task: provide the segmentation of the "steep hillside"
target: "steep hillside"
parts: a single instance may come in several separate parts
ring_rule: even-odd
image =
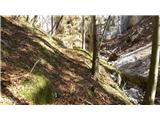
[[[92,78],[90,73],[91,61],[92,56],[86,51],[79,49],[65,49],[60,47],[58,42],[36,28],[31,27],[30,23],[27,23],[22,20],[18,20],[14,18],[10,17],[1,17],[1,21],[2,25],[0,30],[2,38],[1,43],[1,93],[0,104],[132,104],[127,96],[121,90],[118,86],[111,78],[111,73],[115,70],[101,59],[100,73],[100,77],[96,79]]]

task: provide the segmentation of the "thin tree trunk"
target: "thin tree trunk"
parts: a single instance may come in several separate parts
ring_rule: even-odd
[[[55,30],[57,30],[59,25],[63,18],[63,16],[61,16],[57,24],[55,24]]]
[[[54,22],[53,18],[55,17],[51,16],[51,29],[49,33],[52,35],[53,34]]]
[[[96,38],[96,16],[91,16],[92,26],[92,34],[93,48],[93,54],[92,63],[92,67],[91,72],[94,77],[98,77],[99,69],[99,44],[97,39]]]
[[[107,28],[108,28],[111,18],[111,16],[108,17],[106,24],[104,27],[103,33],[102,34],[99,39],[99,41],[96,36],[97,31],[95,30],[97,30],[96,27],[96,17],[94,16],[91,17],[92,25],[92,38],[91,36],[93,43],[93,52],[92,67],[92,71],[91,69],[92,74],[94,77],[98,77],[99,75],[99,54],[101,43],[103,39],[104,33],[106,29]]]
[[[37,23],[38,15],[35,15],[31,21],[33,26],[35,26],[36,21]]]
[[[151,62],[149,76],[149,78],[147,86],[146,95],[145,93],[143,104],[147,104],[145,105],[149,104],[152,105],[150,104],[154,104],[156,92],[158,77],[158,73],[159,57],[159,49],[160,41],[159,34],[160,36],[159,23],[159,18],[160,17],[157,16],[153,17],[153,25],[154,27],[153,34],[152,49]]]
[[[54,26],[52,27],[53,29],[51,31],[51,35],[53,35],[53,33],[57,30],[59,25],[63,18],[63,16],[61,16],[59,20],[57,21],[59,22],[55,22]]]
[[[86,50],[85,49],[85,20],[83,15],[82,17],[82,49]]]
[[[29,15],[26,16],[26,21],[29,22]]]
[[[120,19],[120,16],[118,16],[118,34],[121,35],[121,26],[120,21],[121,23]]]
[[[89,36],[88,47],[88,51],[92,53],[93,53],[93,27],[92,16],[90,16],[91,21],[89,25],[88,31],[89,35],[88,38]]]
[[[51,29],[49,33],[51,34],[49,35],[52,35],[54,31],[55,25],[57,24],[55,20],[54,22],[54,18],[55,17],[51,16]]]

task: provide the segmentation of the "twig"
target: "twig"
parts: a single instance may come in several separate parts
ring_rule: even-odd
[[[94,105],[92,103],[86,100],[83,102],[85,102],[90,105]]]
[[[12,49],[11,46],[9,46],[6,42],[1,39],[0,40],[4,45],[5,45],[11,49]]]
[[[22,78],[20,77],[25,77],[29,76],[29,73],[16,77],[13,77],[11,78],[12,80]]]
[[[40,59],[36,61],[33,66],[29,73],[16,77],[13,78],[13,77],[10,79],[18,79],[22,77],[26,77],[30,75],[33,71],[35,67],[40,60]]]
[[[113,49],[112,52],[113,53],[119,48],[117,47]]]
[[[30,72],[31,74],[37,64],[40,60],[40,59],[36,61],[33,66]]]

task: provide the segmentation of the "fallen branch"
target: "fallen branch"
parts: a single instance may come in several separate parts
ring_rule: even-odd
[[[37,64],[40,60],[40,59],[36,61],[33,66],[30,72],[31,74]]]
[[[94,105],[92,103],[86,100],[83,102],[85,102],[90,105]]]
[[[0,40],[5,46],[6,46],[11,49],[12,49],[10,45],[9,45],[4,41],[1,39]]]
[[[11,77],[12,80],[17,79],[24,77],[28,77],[29,75],[29,73],[16,77]]]
[[[30,75],[33,71],[35,67],[38,63],[40,60],[40,59],[36,61],[33,66],[29,73],[16,77],[12,78],[14,77],[11,78],[12,80],[21,78],[22,77],[26,77],[30,76]]]

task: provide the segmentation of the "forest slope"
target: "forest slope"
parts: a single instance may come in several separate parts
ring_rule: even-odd
[[[80,49],[65,49],[60,47],[58,42],[36,28],[33,28],[30,24],[25,22],[22,20],[17,20],[11,17],[1,17],[1,35],[2,37],[1,44],[1,93],[0,104],[132,104],[126,95],[120,89],[117,85],[111,78],[111,73],[107,70],[107,66],[109,67],[105,62],[101,60],[100,73],[100,77],[96,79],[93,79],[90,73],[91,61],[92,56],[87,52]]]

